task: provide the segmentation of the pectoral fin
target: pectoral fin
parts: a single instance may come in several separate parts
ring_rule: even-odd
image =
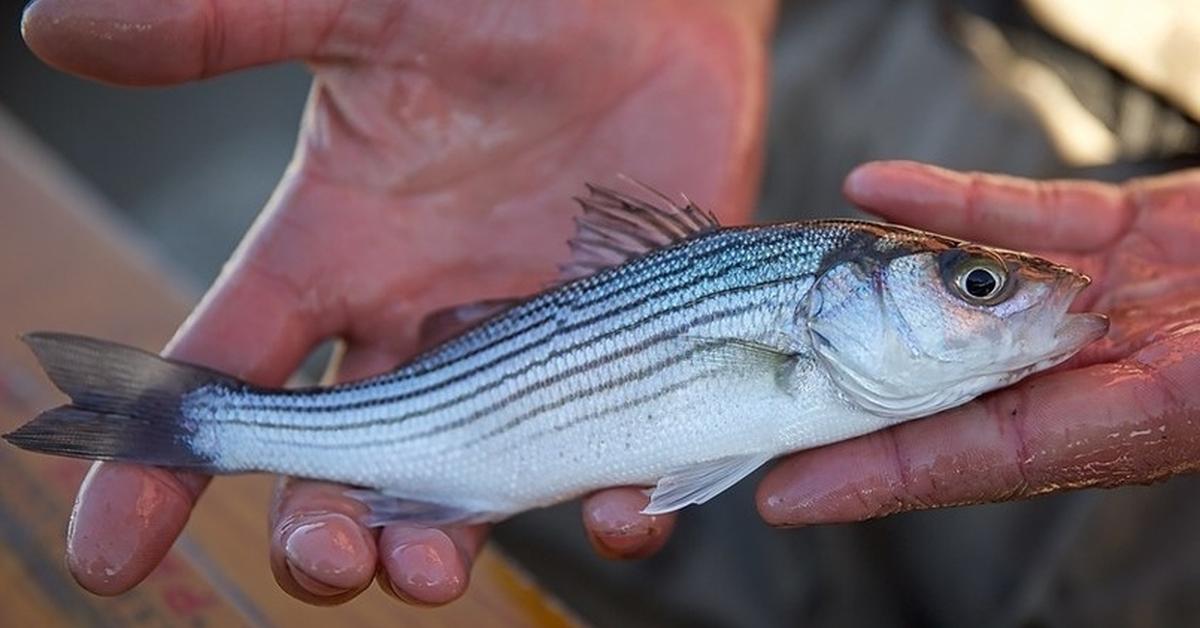
[[[734,338],[711,337],[690,334],[680,337],[682,341],[695,350],[692,357],[695,361],[716,366],[738,368],[761,368],[773,372],[785,366],[795,359],[795,355],[787,349],[779,346]]]
[[[790,347],[791,340],[786,337],[771,338],[766,342],[750,341],[734,338],[712,338],[686,334],[680,339],[687,344],[693,360],[707,370],[716,370],[740,377],[770,377],[781,393],[793,394],[797,383],[802,382],[805,374],[813,365],[812,359]]]
[[[770,455],[754,455],[723,458],[691,466],[661,478],[651,493],[651,501],[641,512],[649,515],[662,514],[675,511],[690,505],[704,503],[732,486],[755,470],[770,459]]]

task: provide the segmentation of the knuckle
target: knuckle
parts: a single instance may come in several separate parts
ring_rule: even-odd
[[[907,452],[908,447],[903,440],[897,437],[897,430],[891,429],[880,433],[884,443],[884,451],[892,471],[892,480],[889,484],[891,491],[891,499],[880,502],[871,517],[875,517],[902,512],[926,509],[934,504],[932,483],[921,481],[911,463],[911,457]]]

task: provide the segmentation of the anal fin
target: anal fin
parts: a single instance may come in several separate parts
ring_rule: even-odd
[[[360,502],[367,507],[368,512],[360,522],[369,527],[378,527],[396,523],[400,523],[424,526],[462,525],[497,521],[505,517],[497,513],[479,512],[463,507],[403,498],[384,491],[365,488],[348,489],[344,494]]]
[[[704,503],[729,488],[767,462],[772,456],[764,454],[728,457],[710,461],[685,468],[661,478],[651,493],[649,503],[641,512],[648,515],[664,514],[681,509],[689,505]]]

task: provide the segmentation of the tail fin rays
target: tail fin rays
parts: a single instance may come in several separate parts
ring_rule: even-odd
[[[24,338],[55,385],[70,397],[72,403],[47,411],[3,438],[22,449],[51,454],[101,460],[121,460],[155,465],[206,469],[212,461],[195,453],[188,444],[191,430],[181,412],[181,403],[185,394],[208,384],[238,385],[237,380],[208,369],[166,359],[138,349],[96,339],[68,334],[42,332],[30,334]]]

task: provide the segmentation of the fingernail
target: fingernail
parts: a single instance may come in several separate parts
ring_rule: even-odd
[[[94,465],[81,485],[79,496],[73,508],[67,535],[67,560],[71,573],[83,587],[99,595],[113,595],[124,592],[142,579],[167,551],[185,522],[189,499],[173,487],[162,471],[150,471],[128,465],[107,463]]]
[[[457,550],[451,539],[442,531],[434,529],[399,529],[392,532],[390,542],[395,544],[385,565],[394,592],[407,601],[428,604],[443,604],[457,598],[462,593],[464,586],[463,570],[458,560]]]
[[[364,538],[359,526],[349,517],[340,513],[327,513],[306,517],[295,525],[284,539],[285,556],[289,571],[298,583],[307,590],[317,595],[326,596],[334,595],[363,586],[370,580],[375,561],[368,540]]]
[[[657,549],[665,535],[673,525],[673,518],[665,516],[646,515],[639,512],[648,504],[648,498],[638,489],[604,491],[588,498],[584,506],[585,525],[593,544],[601,554],[611,558],[633,558]]]

